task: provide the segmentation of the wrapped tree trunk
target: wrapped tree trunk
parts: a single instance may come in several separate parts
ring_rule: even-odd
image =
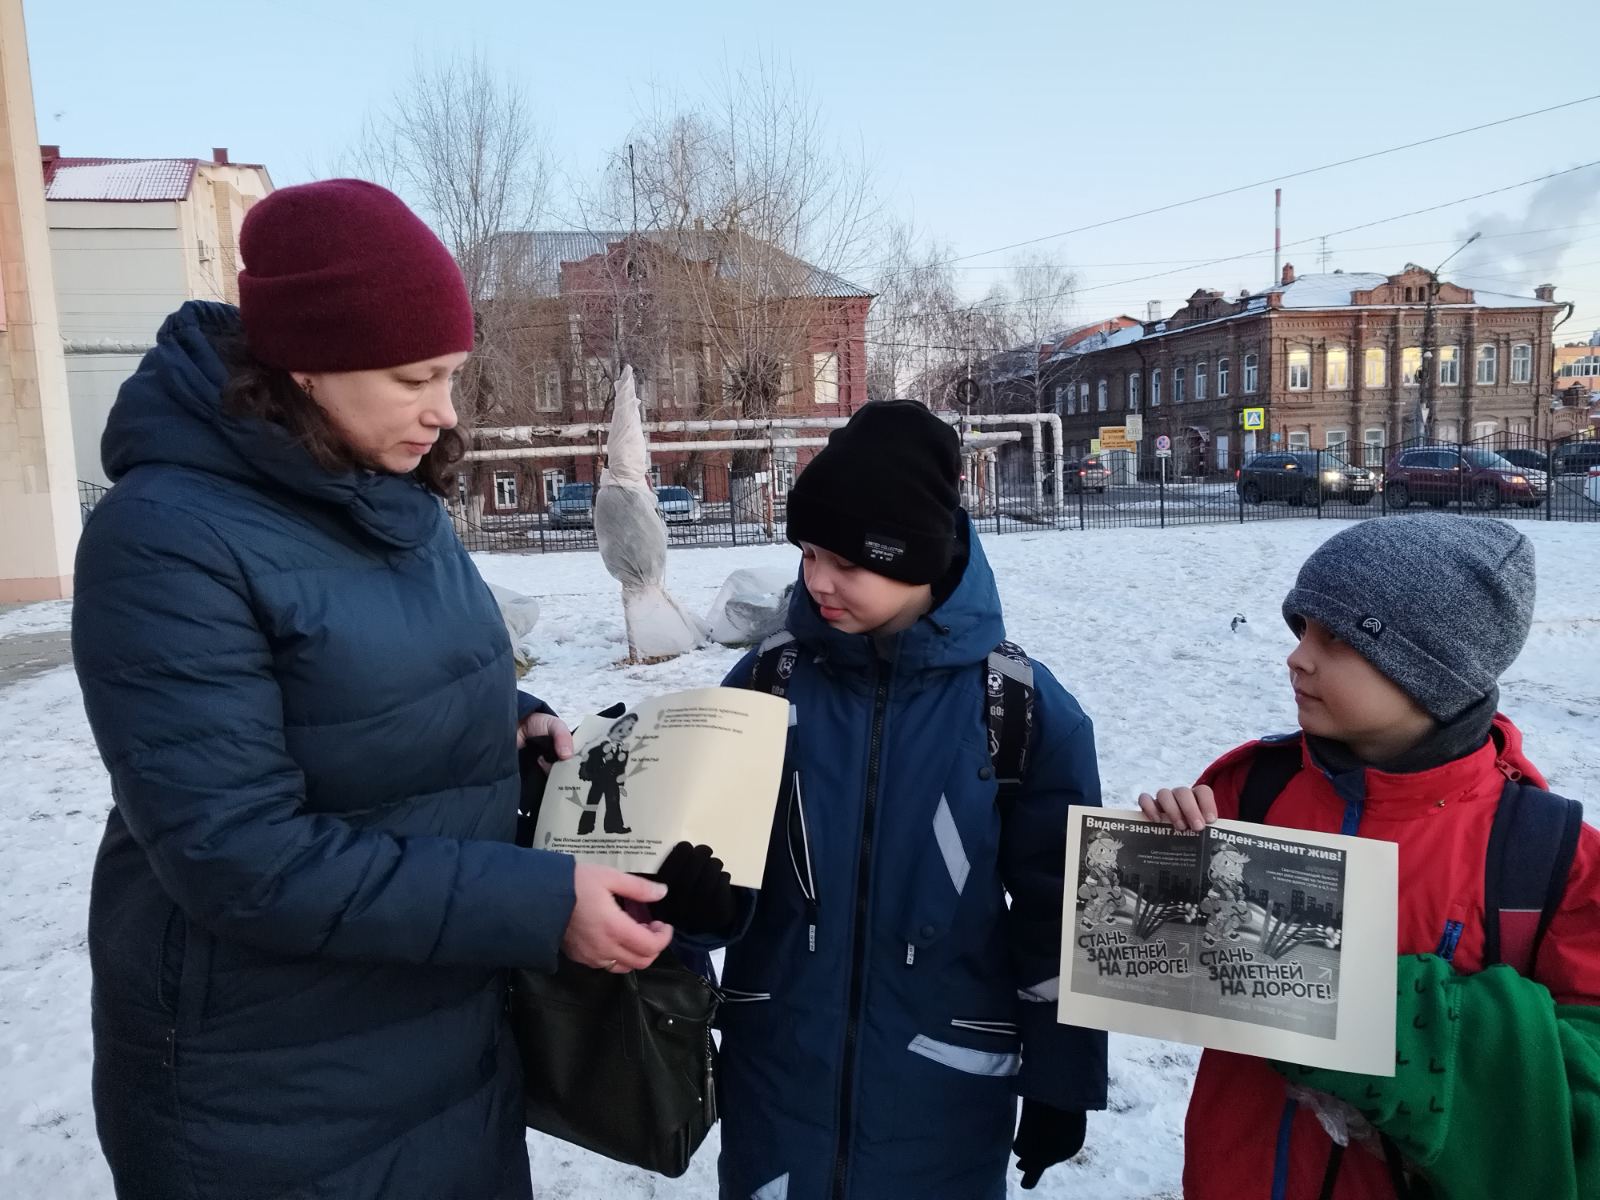
[[[607,446],[607,461],[594,502],[594,526],[601,557],[609,573],[622,584],[624,611],[631,658],[635,661],[671,658],[704,644],[707,630],[703,622],[683,608],[665,589],[664,582],[668,538],[648,472],[648,455],[632,367],[625,365],[618,380]]]

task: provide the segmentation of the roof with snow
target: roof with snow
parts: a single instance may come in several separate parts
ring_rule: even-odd
[[[1303,275],[1286,285],[1279,285],[1254,294],[1253,299],[1277,294],[1281,296],[1280,306],[1285,309],[1316,309],[1353,307],[1353,292],[1368,291],[1390,284],[1396,277],[1380,273],[1362,272],[1333,272]],[[1507,308],[1541,307],[1551,303],[1534,298],[1471,288],[1474,298],[1470,305],[1454,305],[1442,301],[1439,307],[1484,307]],[[1392,304],[1358,306],[1393,308]]]
[[[766,277],[751,282],[766,289],[819,298],[869,298],[873,293],[830,272],[822,270],[774,246],[744,234],[710,230],[641,230],[639,237],[671,249],[691,260],[715,263],[719,278],[731,282],[755,275]],[[513,266],[538,295],[559,295],[561,266],[598,256],[631,237],[627,231],[556,231],[505,232],[497,237],[497,254],[506,266]]]
[[[44,160],[46,200],[136,202],[182,201],[188,197],[199,162],[195,159],[147,159],[56,158]]]

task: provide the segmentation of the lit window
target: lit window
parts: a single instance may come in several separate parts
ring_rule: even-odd
[[[1460,348],[1453,345],[1439,348],[1439,355],[1438,380],[1441,385],[1448,386],[1455,386],[1460,384]]]
[[[1310,390],[1311,382],[1311,353],[1309,349],[1290,350],[1288,361],[1289,374],[1288,379],[1288,389],[1294,391]]]
[[[1330,347],[1326,352],[1325,366],[1326,372],[1326,381],[1325,385],[1328,390],[1343,390],[1349,387],[1349,352],[1347,348],[1341,347]]]
[[[813,366],[815,382],[815,401],[817,405],[837,405],[839,401],[839,362],[837,353],[818,353],[813,356]]]
[[[1420,347],[1410,346],[1402,349],[1402,384],[1406,387],[1417,387],[1420,382],[1422,365],[1421,351]]]
[[[1364,386],[1371,388],[1381,388],[1387,386],[1387,370],[1386,353],[1383,348],[1374,347],[1365,349],[1363,356],[1364,362]]]

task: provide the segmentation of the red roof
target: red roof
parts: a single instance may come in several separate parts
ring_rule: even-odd
[[[43,163],[46,200],[140,202],[181,201],[189,196],[199,159],[46,158]]]

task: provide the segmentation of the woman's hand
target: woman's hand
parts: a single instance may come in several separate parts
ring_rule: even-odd
[[[668,893],[665,885],[637,876],[594,864],[578,863],[574,869],[574,906],[562,943],[562,952],[574,962],[619,974],[649,966],[667,947],[673,936],[672,926],[659,921],[642,923],[625,913],[618,900],[631,900],[646,904],[658,902]]]

